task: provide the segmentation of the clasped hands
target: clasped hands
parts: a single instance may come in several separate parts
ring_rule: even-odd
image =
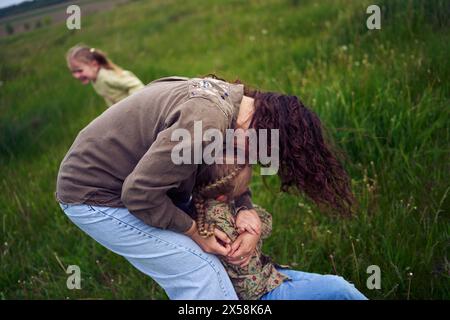
[[[185,233],[190,237],[206,252],[224,256],[229,263],[243,267],[247,266],[258,243],[261,235],[261,221],[257,213],[254,209],[240,210],[235,219],[235,223],[239,235],[233,243],[226,234],[217,228],[214,229],[214,236],[207,238],[203,238],[198,234],[195,222],[191,228]]]

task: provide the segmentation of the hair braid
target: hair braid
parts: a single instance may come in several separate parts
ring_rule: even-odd
[[[207,210],[206,206],[205,199],[209,199],[214,198],[220,195],[228,186],[232,185],[233,180],[246,165],[237,165],[226,175],[216,179],[209,183],[205,185],[199,187],[194,190],[193,199],[194,205],[197,212],[196,222],[199,234],[204,238],[208,238],[214,234],[215,225],[213,224],[208,225],[208,228],[205,227],[206,214]]]
[[[206,209],[205,201],[201,196],[197,194],[194,198],[194,203],[197,213],[196,221],[198,230],[199,233],[202,237],[207,238],[213,235],[214,231],[215,225],[209,225],[207,229],[205,227],[206,212],[207,208]]]
[[[215,190],[219,190],[225,186],[227,186],[238,174],[245,166],[241,165],[237,165],[230,173],[225,176],[224,176],[209,184],[202,187],[198,192],[202,194],[208,192],[212,192]]]

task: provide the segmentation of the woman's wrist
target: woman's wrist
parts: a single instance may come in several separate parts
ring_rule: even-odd
[[[251,208],[246,207],[248,206],[242,205],[244,206],[237,207],[235,210],[235,215],[239,214],[240,211],[245,210],[250,210]]]
[[[194,219],[193,222],[191,226],[184,234],[190,237],[192,237],[197,231],[196,221]]]

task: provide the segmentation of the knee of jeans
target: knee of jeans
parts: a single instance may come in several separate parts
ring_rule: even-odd
[[[208,292],[208,299],[237,299],[236,295],[230,279],[220,260],[216,256],[206,257],[201,264],[197,265],[197,267],[189,273],[189,278],[191,282],[190,286],[194,285],[191,289],[195,291],[198,290],[203,293],[198,293],[201,297],[201,299],[205,299],[204,292]]]
[[[215,256],[211,254],[207,254],[202,256],[202,262],[198,267],[198,272],[204,275],[208,274],[209,275],[218,274],[216,273],[222,271],[222,265],[218,257]]]
[[[351,300],[356,299],[359,293],[353,284],[352,284],[340,276],[330,275],[326,275],[327,279],[327,283],[331,292],[330,292],[336,299],[345,300]]]

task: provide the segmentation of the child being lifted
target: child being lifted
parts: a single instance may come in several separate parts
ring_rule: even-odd
[[[229,257],[219,256],[232,282],[238,297],[243,300],[270,299],[296,300],[305,299],[367,299],[356,288],[341,277],[332,275],[322,275],[293,270],[275,263],[261,251],[262,241],[270,235],[272,227],[272,216],[260,206],[253,205],[261,220],[261,237],[254,237],[258,243],[254,252],[249,257],[241,257],[242,263],[237,265],[229,262]],[[196,178],[196,185],[193,195],[193,201],[197,212],[196,221],[198,233],[204,237],[214,236],[214,229],[216,228],[225,233],[232,242],[230,256],[238,249],[239,245],[234,242],[242,232],[255,233],[255,227],[250,224],[244,224],[244,228],[237,228],[235,222],[235,209],[233,205],[233,200],[246,191],[250,182],[252,173],[250,165],[228,164],[223,160],[223,164],[201,165]]]

